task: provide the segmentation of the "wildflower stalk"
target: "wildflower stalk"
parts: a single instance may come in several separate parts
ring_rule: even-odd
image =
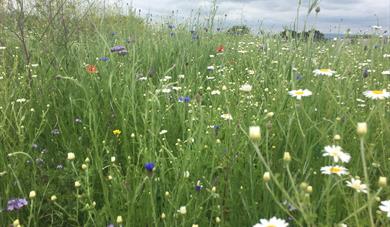
[[[364,175],[365,181],[368,186],[367,189],[367,198],[368,200],[367,205],[369,214],[370,226],[374,227],[375,226],[372,211],[372,203],[370,198],[371,198],[369,179],[368,173],[367,166],[365,158],[364,138],[363,136],[360,136],[360,150],[362,162]]]
[[[270,167],[266,161],[264,157],[261,153],[259,148],[257,144],[253,142],[251,142],[260,160],[266,169],[269,173],[271,178],[275,184],[285,197],[287,201],[297,208],[301,213],[303,218],[308,226],[312,226],[310,223],[310,222],[304,211],[304,210],[301,209],[301,207],[296,205],[294,201],[289,194],[280,183],[276,178],[273,173]],[[247,134],[246,133],[242,127],[240,127],[243,133]]]
[[[375,200],[375,197],[377,197],[380,193],[382,190],[382,188],[379,188],[379,189],[375,195],[375,196],[372,196],[370,200],[365,204],[361,207],[357,209],[352,213],[341,221],[340,222],[340,223],[344,223],[345,222],[351,218],[355,216],[359,213],[366,209],[369,205],[370,204]],[[375,226],[374,224],[373,226]]]
[[[289,215],[289,217],[293,218],[294,221],[298,222],[298,221],[285,206],[281,203],[280,203],[272,189],[270,187],[268,183],[265,184],[267,189],[271,195],[271,196],[277,205],[285,212]],[[304,226],[300,223],[296,223],[300,226]]]
[[[27,226],[31,226],[31,221],[33,218],[34,201],[34,199],[31,199],[30,203],[31,205],[29,212],[28,222]]]

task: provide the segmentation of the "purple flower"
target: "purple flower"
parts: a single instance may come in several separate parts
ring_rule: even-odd
[[[107,57],[100,57],[99,60],[105,62],[109,61],[110,59]]]
[[[185,97],[180,96],[178,99],[178,102],[183,102],[187,103],[190,102],[190,97],[189,96],[185,96]]]
[[[203,186],[201,185],[196,185],[195,188],[196,191],[201,191],[203,188]]]
[[[153,171],[153,170],[155,166],[156,165],[152,162],[149,162],[144,164],[144,168],[148,171]]]
[[[29,205],[28,204],[27,200],[24,198],[18,198],[16,199],[12,199],[8,201],[6,210],[9,211],[18,210],[25,206]]]
[[[114,227],[114,224],[108,224],[107,227]]]
[[[115,46],[111,48],[111,52],[119,52],[127,49],[123,46],[119,45],[117,46]]]

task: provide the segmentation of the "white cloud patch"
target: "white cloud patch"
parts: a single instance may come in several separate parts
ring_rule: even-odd
[[[324,32],[329,32],[344,31],[349,28],[356,32],[369,30],[371,25],[375,25],[378,23],[387,30],[390,22],[390,0],[322,0],[320,4],[321,11],[316,18],[314,11],[308,19],[308,27],[315,26]],[[292,26],[296,17],[297,5],[297,1],[293,0],[217,0],[218,7],[216,19],[228,26],[232,24],[247,24],[254,28],[258,28],[261,23],[264,30],[280,30],[285,26]],[[173,11],[175,12],[173,18],[180,21],[194,17],[200,10],[203,20],[207,15],[211,8],[211,0],[123,0],[129,2],[135,9],[141,9],[141,15],[152,14],[154,21],[171,16]],[[308,7],[308,0],[303,0],[300,9],[300,28],[302,28]]]

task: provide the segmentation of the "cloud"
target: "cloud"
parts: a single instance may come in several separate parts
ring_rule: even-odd
[[[308,18],[308,27],[315,26],[324,32],[329,32],[329,28],[336,27],[343,31],[350,27],[353,31],[366,30],[371,26],[378,23],[385,28],[389,27],[390,9],[390,0],[322,0],[320,3],[321,12],[316,17],[314,12]],[[293,0],[217,0],[218,8],[216,18],[221,20],[225,20],[225,13],[227,25],[245,23],[252,27],[258,27],[261,22],[265,29],[280,30],[285,26],[289,26],[293,25],[297,14],[297,1]],[[211,0],[131,0],[134,8],[141,9],[144,14],[149,13],[153,15],[157,19],[171,15],[174,10],[176,18],[188,18],[196,12],[202,12],[202,17],[206,17],[212,6]],[[300,8],[299,23],[303,25],[308,9],[308,0],[303,0]]]

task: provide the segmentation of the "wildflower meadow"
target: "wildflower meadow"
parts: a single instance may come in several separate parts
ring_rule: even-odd
[[[0,226],[103,226],[233,226],[277,227],[298,226],[390,226],[390,189],[387,182],[390,172],[390,48],[388,34],[379,26],[372,28],[367,36],[349,36],[347,31],[343,38],[316,39],[308,26],[308,36],[295,36],[287,31],[285,36],[270,32],[244,34],[227,32],[229,26],[213,17],[217,6],[211,7],[209,19],[205,20],[195,13],[181,22],[173,15],[157,22],[139,15],[143,13],[130,7],[107,6],[102,14],[102,4],[86,1],[30,1],[16,0],[12,10],[0,4]],[[312,1],[308,14],[321,15],[319,1]]]

